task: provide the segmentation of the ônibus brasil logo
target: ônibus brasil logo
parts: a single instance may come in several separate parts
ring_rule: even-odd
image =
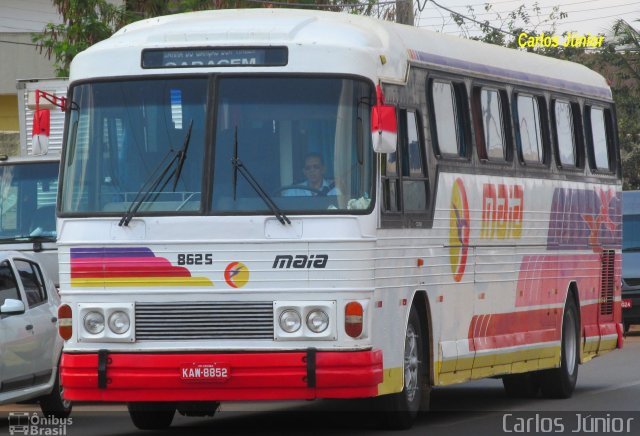
[[[468,202],[464,185],[461,179],[457,178],[452,188],[450,208],[450,233],[449,238],[451,270],[455,281],[458,282],[463,278],[467,260],[470,226]]]
[[[244,286],[248,283],[250,275],[250,271],[246,265],[240,262],[232,262],[227,266],[225,270],[224,275],[225,280],[228,285],[234,288],[240,288]]]

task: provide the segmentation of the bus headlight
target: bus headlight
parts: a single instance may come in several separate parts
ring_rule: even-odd
[[[337,322],[336,301],[290,301],[274,301],[273,326],[274,324],[274,340],[279,341],[294,341],[317,340],[332,341],[337,339]]]
[[[307,316],[306,322],[307,326],[312,332],[317,333],[322,333],[328,328],[329,324],[329,317],[323,310],[316,309],[309,312]]]
[[[111,314],[109,318],[109,327],[114,333],[119,334],[124,334],[129,330],[130,326],[130,320],[128,316],[125,312],[120,311],[116,311]]]
[[[77,337],[77,342],[135,342],[135,303],[115,303],[97,302],[95,303],[77,303],[76,309],[78,314],[79,326]]]
[[[301,326],[301,318],[298,312],[291,310],[286,310],[281,313],[279,320],[280,328],[288,333],[293,333],[299,330]]]
[[[91,334],[95,335],[99,334],[103,332],[105,327],[105,321],[104,317],[100,312],[92,311],[85,314],[83,321],[86,331]]]

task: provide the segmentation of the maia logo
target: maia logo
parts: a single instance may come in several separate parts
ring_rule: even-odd
[[[300,269],[321,268],[325,268],[328,260],[328,255],[322,254],[312,255],[308,256],[304,255],[296,255],[295,257],[291,255],[276,255],[272,268],[274,269],[278,268],[282,269],[283,268],[287,269],[292,268]]]

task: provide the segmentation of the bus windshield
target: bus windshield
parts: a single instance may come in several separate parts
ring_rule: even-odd
[[[0,243],[11,243],[20,241],[41,240],[56,241],[56,218],[55,211],[57,191],[59,162],[55,161],[49,162],[4,164],[0,166]]]
[[[370,209],[373,180],[373,159],[369,131],[373,88],[368,82],[336,77],[249,76],[221,76],[212,81],[207,77],[189,77],[86,83],[74,87],[63,171],[61,213],[126,216],[129,221],[135,211],[135,215],[182,214],[273,214],[277,209],[285,213],[351,213]]]

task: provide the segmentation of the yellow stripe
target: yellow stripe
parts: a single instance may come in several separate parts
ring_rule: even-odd
[[[403,388],[403,370],[402,366],[397,368],[390,368],[384,369],[383,373],[384,375],[383,382],[378,385],[378,395],[388,394],[401,392]]]
[[[213,282],[207,278],[203,277],[158,277],[130,278],[80,278],[72,279],[71,282],[72,287],[138,287],[142,286],[167,287],[192,286],[214,286]]]
[[[485,378],[498,375],[527,372],[541,369],[557,367],[560,361],[560,345],[556,346],[522,350],[489,355],[482,355],[455,360],[441,361],[436,362],[437,370],[435,384],[440,386],[459,383],[469,380]]]

